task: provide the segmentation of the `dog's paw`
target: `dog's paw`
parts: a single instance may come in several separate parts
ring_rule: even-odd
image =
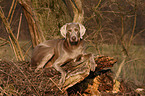
[[[95,70],[97,66],[98,65],[94,62],[91,62],[91,71],[95,71]]]
[[[59,85],[60,89],[62,87],[65,82],[66,73],[65,71],[62,75],[61,73],[61,77],[58,85]]]
[[[58,84],[58,87],[61,88],[62,88],[63,85],[65,81],[61,78]]]

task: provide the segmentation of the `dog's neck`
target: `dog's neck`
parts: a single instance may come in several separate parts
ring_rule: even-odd
[[[70,42],[70,40],[69,39],[65,39],[64,43],[64,47],[67,49],[71,51],[77,49],[80,45],[83,46],[81,44],[83,43],[83,39],[78,40],[80,41],[74,42]]]

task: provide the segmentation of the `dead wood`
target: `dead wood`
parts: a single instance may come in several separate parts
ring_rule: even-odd
[[[0,71],[0,77],[2,77],[0,83],[0,85],[4,86],[1,88],[5,90],[6,90],[7,94],[20,95],[44,95],[48,94],[51,95],[51,94],[59,96],[62,95],[67,94],[67,93],[66,89],[72,86],[81,81],[86,77],[89,75],[90,70],[89,66],[90,66],[88,63],[84,62],[80,64],[75,65],[74,62],[70,62],[64,66],[63,67],[67,72],[66,82],[64,84],[62,89],[60,89],[57,85],[59,81],[60,77],[60,73],[59,73],[53,68],[47,68],[38,72],[39,73],[34,73],[34,69],[30,69],[30,63],[28,62],[15,62],[5,61],[1,61],[0,64],[1,64]],[[14,91],[19,90],[18,94]],[[7,86],[7,82],[6,84],[7,81],[10,85]],[[14,89],[9,88],[12,86]],[[11,90],[7,90],[7,88],[9,89]],[[6,93],[1,93],[4,94]],[[12,91],[14,92],[11,92]]]
[[[15,54],[17,61],[20,60],[20,61],[24,61],[24,57],[21,49],[19,43],[12,30],[10,25],[10,21],[9,23],[7,19],[9,18],[6,18],[0,5],[0,17],[1,17],[6,29],[8,34],[9,34],[9,38],[11,45],[13,48],[13,50]]]
[[[83,9],[81,0],[70,0],[73,10],[74,15],[73,20],[73,22],[82,23],[83,23],[84,17],[84,10]]]
[[[30,69],[30,63],[28,62],[18,62],[4,61],[0,61],[0,78],[1,76],[0,83],[2,91],[1,94],[4,95],[4,94],[11,95],[35,95],[42,96],[40,95],[59,96],[70,95],[77,96],[77,94],[82,94],[85,96],[89,96],[85,94],[89,94],[91,95],[96,94],[104,94],[101,92],[112,92],[112,94],[114,84],[113,79],[113,74],[111,71],[105,70],[104,71],[101,69],[108,67],[112,67],[117,60],[114,59],[106,56],[99,56],[95,59],[97,66],[98,64],[98,68],[96,68],[95,72],[91,72],[90,70],[90,66],[89,61],[81,62],[82,63],[77,63],[73,61],[66,63],[66,65],[62,66],[65,70],[67,73],[66,80],[61,89],[57,84],[58,84],[60,77],[60,73],[58,72],[53,68],[48,68],[41,70],[36,73],[34,73],[34,69]],[[124,86],[121,86],[121,90],[123,90]]]
[[[37,24],[38,19],[35,12],[33,11],[32,10],[32,9],[28,3],[27,2],[29,1],[25,0],[19,0],[19,2],[23,8],[24,13],[28,23],[30,33],[33,46],[34,47],[45,40],[45,38],[44,38],[42,30],[40,28],[38,22]]]

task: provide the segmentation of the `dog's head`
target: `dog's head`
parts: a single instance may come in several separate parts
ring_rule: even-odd
[[[82,39],[84,34],[85,34],[86,29],[85,28],[82,24],[76,23],[67,23],[61,27],[60,31],[62,36],[66,38],[67,40],[68,38],[70,42],[77,42],[81,39]]]

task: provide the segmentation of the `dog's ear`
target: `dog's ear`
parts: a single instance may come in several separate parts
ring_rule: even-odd
[[[86,28],[81,24],[79,24],[80,30],[80,38],[83,39],[83,35],[85,34],[86,30]]]
[[[62,26],[60,30],[62,36],[66,38],[66,35],[67,31],[66,30],[67,24],[66,24]]]

